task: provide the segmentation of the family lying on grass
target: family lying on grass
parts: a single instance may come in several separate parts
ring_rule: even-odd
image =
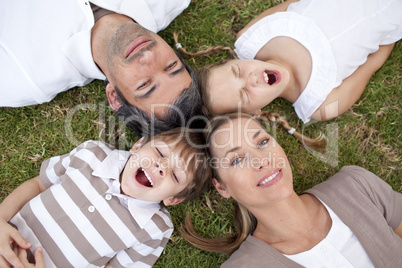
[[[54,157],[43,162],[39,176],[27,181],[14,190],[0,205],[0,267],[151,267],[161,254],[173,231],[172,221],[166,207],[190,200],[201,195],[211,183],[224,198],[233,198],[236,209],[237,235],[225,238],[204,238],[193,229],[190,215],[179,231],[193,245],[202,249],[232,255],[222,267],[320,267],[325,264],[346,267],[402,267],[402,196],[376,175],[360,167],[347,165],[330,178],[299,195],[294,191],[292,169],[286,155],[280,146],[258,120],[263,118],[278,122],[305,145],[319,147],[325,144],[322,139],[309,139],[295,131],[279,115],[260,110],[279,96],[292,102],[298,116],[306,123],[311,119],[326,120],[339,116],[351,107],[361,95],[373,73],[381,67],[402,35],[401,0],[346,1],[312,0],[290,0],[265,11],[239,32],[235,51],[240,58],[200,70],[199,79],[205,115],[226,115],[210,119],[202,133],[186,128],[173,128],[177,123],[172,116],[170,103],[181,103],[181,114],[192,115],[200,113],[200,94],[191,70],[160,37],[133,22],[133,16],[117,14],[117,9],[93,6],[86,11],[96,14],[91,37],[94,45],[100,36],[107,36],[113,47],[95,46],[92,54],[97,75],[82,78],[81,85],[94,78],[107,77],[106,95],[112,108],[134,120],[125,122],[136,133],[149,133],[153,122],[159,122],[158,135],[144,137],[135,144],[130,152],[120,151],[100,141],[87,141],[66,155]],[[168,105],[150,115],[150,108],[157,100]],[[128,38],[128,33],[140,34],[140,39],[129,40],[121,46],[119,38]],[[176,16],[188,5],[188,1],[177,1]],[[145,69],[161,79],[143,79]],[[140,94],[131,96],[129,88],[133,83]],[[240,109],[248,114],[226,114]],[[154,94],[161,86],[165,87],[164,94]],[[158,47],[162,57],[156,57],[153,48]],[[156,31],[168,25],[153,25]],[[13,106],[21,106],[17,97]],[[31,85],[32,80],[19,80]],[[167,91],[168,85],[176,90]]]

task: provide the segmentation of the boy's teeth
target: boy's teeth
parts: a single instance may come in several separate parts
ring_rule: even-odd
[[[263,72],[263,75],[266,83],[270,82],[269,81],[269,78],[267,73],[265,72]]]
[[[153,185],[153,183],[149,175],[145,170],[141,168],[144,173],[146,177],[149,181],[151,185],[152,187]]]
[[[275,178],[279,173],[279,171],[276,172],[264,180],[259,184],[260,185],[258,186],[263,185],[268,182]]]

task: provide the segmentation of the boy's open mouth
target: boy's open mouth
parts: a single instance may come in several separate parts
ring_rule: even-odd
[[[274,72],[268,71],[264,71],[263,75],[264,77],[265,82],[270,85],[273,85],[277,80],[277,76]]]
[[[150,176],[144,169],[140,167],[137,171],[136,175],[135,177],[138,182],[142,185],[148,187],[153,187],[153,182]]]

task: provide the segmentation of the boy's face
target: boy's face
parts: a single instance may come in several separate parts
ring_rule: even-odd
[[[175,151],[173,147],[160,140],[152,140],[143,146],[135,151],[129,159],[121,175],[121,189],[124,194],[141,200],[158,202],[163,201],[165,205],[172,205],[180,203],[184,199],[178,199],[174,197],[188,186],[193,177],[186,171],[186,164],[183,160],[179,158],[179,152]]]

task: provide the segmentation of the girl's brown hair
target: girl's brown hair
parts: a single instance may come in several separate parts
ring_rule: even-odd
[[[184,226],[180,226],[179,230],[183,237],[193,245],[201,249],[209,251],[227,254],[231,254],[238,249],[242,242],[246,239],[249,234],[253,233],[257,225],[257,220],[247,209],[247,208],[233,200],[235,208],[235,212],[234,217],[236,229],[236,233],[229,237],[219,238],[206,238],[201,236],[195,231],[189,214],[187,214]],[[205,132],[206,136],[206,143],[211,145],[211,140],[213,135],[219,128],[230,120],[238,118],[252,118],[258,122],[265,129],[263,126],[268,120],[275,123],[278,123],[289,131],[291,128],[286,120],[282,118],[279,114],[267,112],[263,112],[257,117],[253,117],[247,114],[241,113],[234,113],[223,116],[218,116],[213,118],[208,125]],[[321,134],[317,139],[310,139],[295,131],[291,134],[304,144],[318,148],[320,148],[326,145],[326,141]],[[218,173],[218,171],[211,166],[212,170],[212,177],[216,179],[218,182],[223,183]]]
[[[173,34],[174,39],[176,46],[180,53],[184,55],[186,57],[197,57],[202,56],[211,55],[223,52],[227,52],[231,58],[238,58],[236,54],[232,48],[227,46],[221,46],[223,45],[217,46],[206,46],[205,49],[199,51],[194,53],[193,52],[189,52],[184,48],[181,45],[178,41],[179,32],[175,31]]]

